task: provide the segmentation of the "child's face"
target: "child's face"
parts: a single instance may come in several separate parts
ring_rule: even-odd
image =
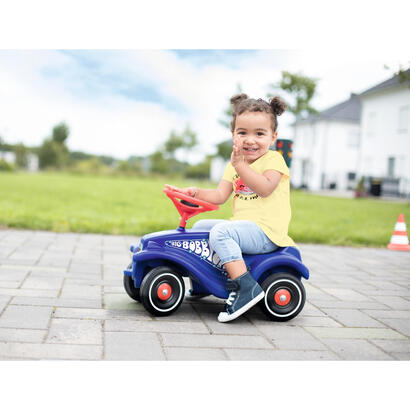
[[[231,134],[233,139],[238,138],[242,148],[242,152],[247,162],[251,163],[263,155],[268,152],[269,148],[275,141],[277,137],[277,132],[273,132],[272,127],[271,118],[267,113],[261,112],[246,112],[236,117],[234,132]]]

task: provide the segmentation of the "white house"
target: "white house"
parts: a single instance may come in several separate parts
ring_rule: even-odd
[[[360,101],[357,95],[352,94],[349,99],[325,110],[316,115],[311,115],[305,119],[299,120],[294,123],[294,131],[291,174],[291,182],[294,187],[305,187],[311,190],[334,189],[345,191],[353,188],[356,184],[356,171],[358,166],[359,154],[360,120]]]
[[[397,190],[402,196],[410,196],[410,68],[401,76],[397,75],[363,92],[359,96],[362,105],[360,154],[359,158],[358,175],[367,177],[380,178],[382,182],[382,193],[386,193],[389,189],[393,191]]]
[[[26,170],[31,172],[35,172],[39,170],[39,160],[37,155],[28,152],[27,157],[27,163]],[[0,158],[11,164],[15,164],[16,160],[16,156],[14,152],[8,151],[0,151]]]

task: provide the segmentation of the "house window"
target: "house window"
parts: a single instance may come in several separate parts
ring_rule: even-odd
[[[356,178],[356,173],[354,172],[348,172],[347,177],[348,177],[348,181],[354,181]]]
[[[348,147],[353,148],[358,148],[359,146],[359,135],[360,135],[358,131],[350,131],[348,135]]]
[[[398,131],[403,133],[407,132],[409,128],[410,108],[409,106],[403,106],[399,108],[399,112]]]
[[[374,138],[377,125],[376,123],[377,121],[377,116],[376,112],[371,112],[368,114],[367,129],[367,136],[372,137]]]
[[[395,165],[395,158],[393,157],[389,157],[388,160],[388,171],[387,175],[392,178],[394,177]]]

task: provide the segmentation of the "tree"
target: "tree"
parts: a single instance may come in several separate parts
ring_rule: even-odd
[[[164,145],[164,149],[167,154],[171,157],[174,157],[175,153],[179,148],[183,147],[183,140],[182,136],[177,134],[176,132],[172,130],[169,137],[166,141]]]
[[[53,140],[49,138],[50,139],[45,139],[38,152],[39,162],[39,167],[42,169],[50,167],[53,168],[60,169],[68,164],[69,155],[67,147],[65,145],[58,143]]]
[[[293,73],[286,71],[282,71],[282,78],[278,83],[269,85],[276,93],[278,89],[283,91],[295,102],[291,103],[287,102],[289,109],[295,116],[297,120],[305,117],[311,114],[316,114],[319,112],[309,104],[314,95],[316,90],[318,79],[305,76],[301,73]],[[268,97],[272,97],[274,95],[268,92]],[[288,100],[288,97],[283,99]]]
[[[167,163],[167,161],[164,157],[162,151],[158,150],[149,156],[150,162],[150,171],[156,173],[164,174],[168,172],[169,171],[169,167]]]
[[[204,161],[195,165],[189,165],[185,171],[185,177],[187,178],[200,179],[208,179],[209,177],[211,162],[211,156],[208,155]]]
[[[21,143],[14,146],[15,159],[15,163],[18,168],[27,168],[28,162],[28,149]]]
[[[43,169],[49,167],[53,167],[59,169],[63,168],[68,164],[69,158],[69,152],[65,142],[67,140],[69,133],[69,129],[67,125],[63,122],[53,127],[52,134],[51,138],[46,138],[40,148],[38,153],[39,157],[39,166]]]
[[[197,134],[190,128],[189,124],[187,124],[184,131],[179,134],[172,130],[168,139],[164,144],[164,148],[165,152],[169,158],[174,158],[177,151],[182,149],[188,154],[193,147],[198,144],[197,138]]]
[[[399,83],[404,83],[402,82],[410,81],[410,68],[404,68],[402,64],[399,64],[399,67],[396,72],[395,70],[393,74],[398,76]],[[390,69],[392,68],[385,64],[384,67],[387,70],[392,70]]]
[[[229,140],[222,142],[217,145],[217,151],[216,156],[222,157],[223,159],[228,160],[230,159],[232,153],[233,145],[232,140]]]
[[[68,137],[70,132],[68,126],[63,122],[60,123],[53,127],[52,134],[52,140],[58,143],[63,144],[64,144]]]

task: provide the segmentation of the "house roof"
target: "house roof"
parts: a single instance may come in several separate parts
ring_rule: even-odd
[[[352,93],[349,99],[343,102],[333,106],[323,111],[316,115],[310,115],[305,119],[299,120],[294,123],[295,124],[301,123],[309,121],[328,120],[336,120],[360,122],[361,103],[357,95]]]
[[[406,84],[410,86],[410,83],[409,79],[410,75],[410,69],[408,69],[399,74],[395,74],[393,77],[366,90],[359,95],[360,97],[369,95],[374,93],[380,90],[382,90],[394,87],[400,84],[401,83]]]

